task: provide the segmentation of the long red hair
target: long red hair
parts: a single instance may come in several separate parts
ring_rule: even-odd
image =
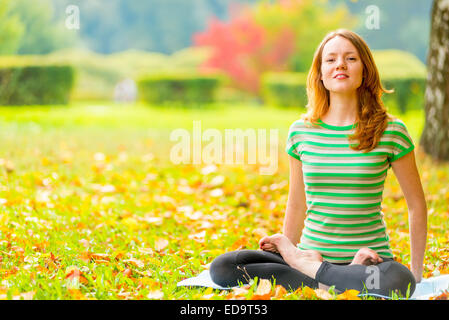
[[[329,108],[329,92],[324,86],[321,80],[321,74],[322,54],[325,44],[331,39],[337,36],[343,37],[350,41],[357,49],[363,65],[363,73],[364,77],[360,86],[357,90],[357,94],[359,102],[356,116],[358,123],[353,134],[350,138],[359,142],[358,145],[350,145],[353,150],[368,152],[375,148],[387,126],[389,120],[394,118],[387,111],[381,99],[383,93],[390,93],[394,90],[386,90],[382,85],[377,67],[373,58],[371,51],[365,41],[358,34],[346,29],[338,29],[327,34],[318,47],[315,52],[310,70],[307,79],[308,112],[302,116],[302,119],[316,125],[318,124],[318,119],[325,115]]]

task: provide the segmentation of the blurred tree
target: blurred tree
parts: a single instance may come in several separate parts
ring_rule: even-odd
[[[269,71],[296,71],[303,72],[308,71],[316,48],[326,33],[331,30],[344,27],[349,28],[355,23],[343,5],[329,12],[325,6],[319,6],[327,3],[327,0],[284,0],[273,3],[269,1],[262,1],[252,7],[233,9],[234,15],[228,23],[221,22],[217,19],[211,19],[207,30],[194,35],[194,43],[199,46],[207,46],[212,48],[212,55],[203,65],[203,69],[218,69],[227,73],[233,80],[237,87],[255,93],[259,93],[260,78],[263,73]]]
[[[20,20],[19,15],[11,13],[11,8],[12,0],[0,0],[0,44],[1,42],[0,50],[0,54],[6,55],[13,54],[17,51],[22,37],[24,32],[24,27]]]
[[[91,50],[102,53],[110,53],[127,50],[131,48],[148,51],[152,51],[170,54],[181,49],[191,46],[191,37],[193,33],[204,29],[207,19],[213,14],[223,19],[227,19],[229,3],[237,2],[242,3],[253,3],[257,0],[152,0],[138,1],[116,0],[67,0],[52,0],[58,13],[63,13],[68,4],[76,4],[80,8],[81,21],[80,36]]]
[[[429,154],[434,158],[440,160],[449,160],[449,57],[449,1],[445,0],[435,0],[433,4],[431,29],[428,62],[428,73],[427,86],[425,94],[425,112],[426,116],[424,129],[421,137],[420,144],[424,151]]]
[[[264,71],[272,69],[281,69],[292,50],[293,33],[287,30],[276,39],[268,39],[266,31],[263,27],[255,23],[250,15],[243,14],[236,17],[229,23],[224,23],[215,18],[210,20],[208,31],[194,35],[194,43],[199,46],[206,46],[214,48],[211,57],[201,66],[203,71],[208,71],[221,70],[228,74],[233,80],[235,85],[240,88],[255,93],[259,90],[259,77]]]
[[[275,38],[283,33],[285,29],[294,31],[294,36],[293,40],[294,48],[293,53],[288,61],[288,69],[292,71],[307,72],[310,67],[315,50],[327,32],[340,28],[346,28],[351,29],[355,26],[357,21],[350,13],[345,5],[341,4],[337,6],[330,6],[328,0],[281,0],[275,1],[263,0],[253,7],[253,15],[256,22],[264,27],[270,37]]]
[[[64,15],[55,17],[51,0],[15,0],[11,2],[10,16],[19,19],[24,31],[17,49],[17,54],[45,54],[55,50],[73,45],[76,41],[76,33],[67,29],[64,25]]]

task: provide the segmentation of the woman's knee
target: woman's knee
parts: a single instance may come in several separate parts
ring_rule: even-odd
[[[410,297],[415,290],[416,286],[416,281],[412,273],[406,266],[395,261],[389,261],[384,263],[379,264],[379,268],[381,273],[381,288],[383,288],[385,295],[390,295],[394,292],[398,293],[405,297],[408,293]]]
[[[237,251],[231,251],[233,252],[228,252],[221,255],[215,258],[212,262],[210,266],[209,271],[211,278],[214,282],[220,285],[225,286],[229,284],[229,281],[235,278],[235,273],[237,270],[236,259]]]

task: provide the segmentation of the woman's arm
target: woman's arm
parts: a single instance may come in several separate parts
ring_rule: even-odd
[[[295,245],[299,242],[304,224],[307,208],[306,203],[305,188],[303,180],[302,163],[301,161],[289,156],[290,162],[290,175],[289,192],[285,215],[283,230],[283,234],[290,239],[291,242]]]
[[[411,271],[414,275],[417,282],[420,282],[422,278],[424,257],[425,253],[427,234],[427,206],[420,178],[416,164],[414,150],[406,155],[391,163],[393,169],[404,195],[409,212],[409,226],[410,240],[411,262]]]

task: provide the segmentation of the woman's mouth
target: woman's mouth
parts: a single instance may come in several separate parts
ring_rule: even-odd
[[[338,74],[333,78],[341,80],[343,79],[347,79],[348,77],[347,75],[343,74]]]

